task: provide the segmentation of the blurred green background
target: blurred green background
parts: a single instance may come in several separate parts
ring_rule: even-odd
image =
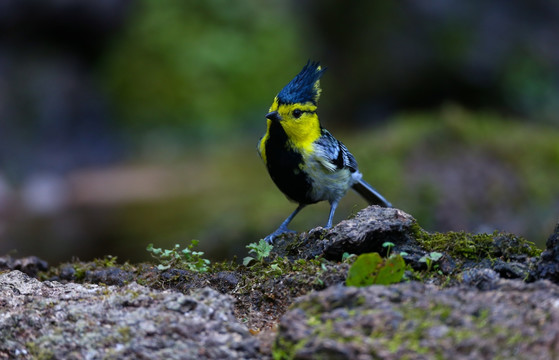
[[[127,261],[148,260],[147,243],[163,248],[200,239],[200,248],[212,261],[246,255],[245,245],[271,233],[296,205],[288,202],[273,184],[256,152],[256,143],[265,130],[264,116],[276,93],[312,58],[328,68],[322,80],[323,93],[319,107],[321,122],[353,152],[366,179],[392,203],[415,217],[429,231],[464,230],[474,232],[508,231],[521,235],[543,246],[559,217],[559,48],[555,42],[559,29],[559,4],[547,1],[391,2],[375,1],[351,4],[331,0],[279,1],[157,1],[141,0],[60,2],[55,0],[9,1],[0,3],[0,254],[36,255],[54,263],[76,257],[86,260],[110,254]],[[299,232],[326,223],[328,203],[306,208],[291,224]],[[348,193],[336,214],[336,222],[348,217],[367,205],[356,194]]]

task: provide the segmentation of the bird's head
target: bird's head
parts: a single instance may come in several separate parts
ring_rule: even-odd
[[[306,142],[317,136],[317,131],[320,132],[320,126],[317,113],[317,105],[321,92],[320,83],[320,79],[325,69],[322,69],[318,62],[314,62],[308,61],[301,71],[277,94],[266,118],[270,121],[279,122],[292,140]]]

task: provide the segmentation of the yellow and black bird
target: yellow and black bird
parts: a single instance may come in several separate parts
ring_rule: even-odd
[[[267,168],[272,179],[279,189],[291,200],[300,204],[293,213],[282,223],[278,229],[264,239],[271,244],[276,236],[292,231],[286,227],[300,210],[307,205],[325,200],[329,201],[331,208],[325,228],[330,228],[336,208],[341,199],[351,187],[371,204],[391,207],[390,203],[371,186],[363,180],[354,157],[342,143],[321,126],[317,112],[317,104],[321,93],[320,79],[324,71],[318,63],[309,61],[303,68],[300,73],[277,94],[267,115],[267,131],[259,141],[258,151]]]

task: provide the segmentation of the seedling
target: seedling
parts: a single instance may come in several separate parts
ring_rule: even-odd
[[[387,253],[386,254],[388,257],[390,254],[391,250],[395,245],[394,243],[387,241],[382,244],[382,247],[386,248]]]
[[[352,259],[358,255],[354,254],[351,254],[347,252],[344,252],[342,255],[342,262],[345,262],[351,259]]]
[[[425,255],[418,260],[421,262],[425,262],[427,266],[427,270],[429,273],[432,269],[435,262],[436,263],[443,255],[442,253],[436,252],[429,252],[431,253]]]
[[[251,243],[245,247],[249,249],[249,254],[253,252],[254,256],[248,256],[243,259],[243,265],[247,266],[251,263],[255,261],[256,262],[262,263],[265,258],[269,256],[273,247],[272,245],[267,243],[264,239],[261,239],[258,244],[254,243]]]
[[[151,253],[152,257],[158,260],[160,264],[157,266],[159,270],[165,270],[173,267],[201,272],[207,272],[210,261],[201,257],[205,253],[198,251],[193,251],[193,248],[198,245],[199,240],[192,240],[190,244],[180,251],[180,245],[176,244],[172,249],[153,248],[153,244],[149,244],[146,250]]]

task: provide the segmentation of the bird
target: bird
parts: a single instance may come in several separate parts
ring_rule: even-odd
[[[266,167],[273,182],[288,199],[299,205],[276,230],[263,239],[271,245],[277,237],[286,233],[296,233],[287,227],[293,219],[305,206],[322,201],[328,201],[330,205],[328,220],[324,228],[331,228],[334,214],[339,202],[351,187],[370,204],[388,207],[393,207],[383,196],[363,179],[355,158],[349,151],[346,146],[321,125],[317,112],[318,102],[321,94],[320,79],[325,71],[318,62],[309,60],[302,69],[274,98],[273,102],[266,116],[266,131],[259,141],[257,147],[258,152]]]

